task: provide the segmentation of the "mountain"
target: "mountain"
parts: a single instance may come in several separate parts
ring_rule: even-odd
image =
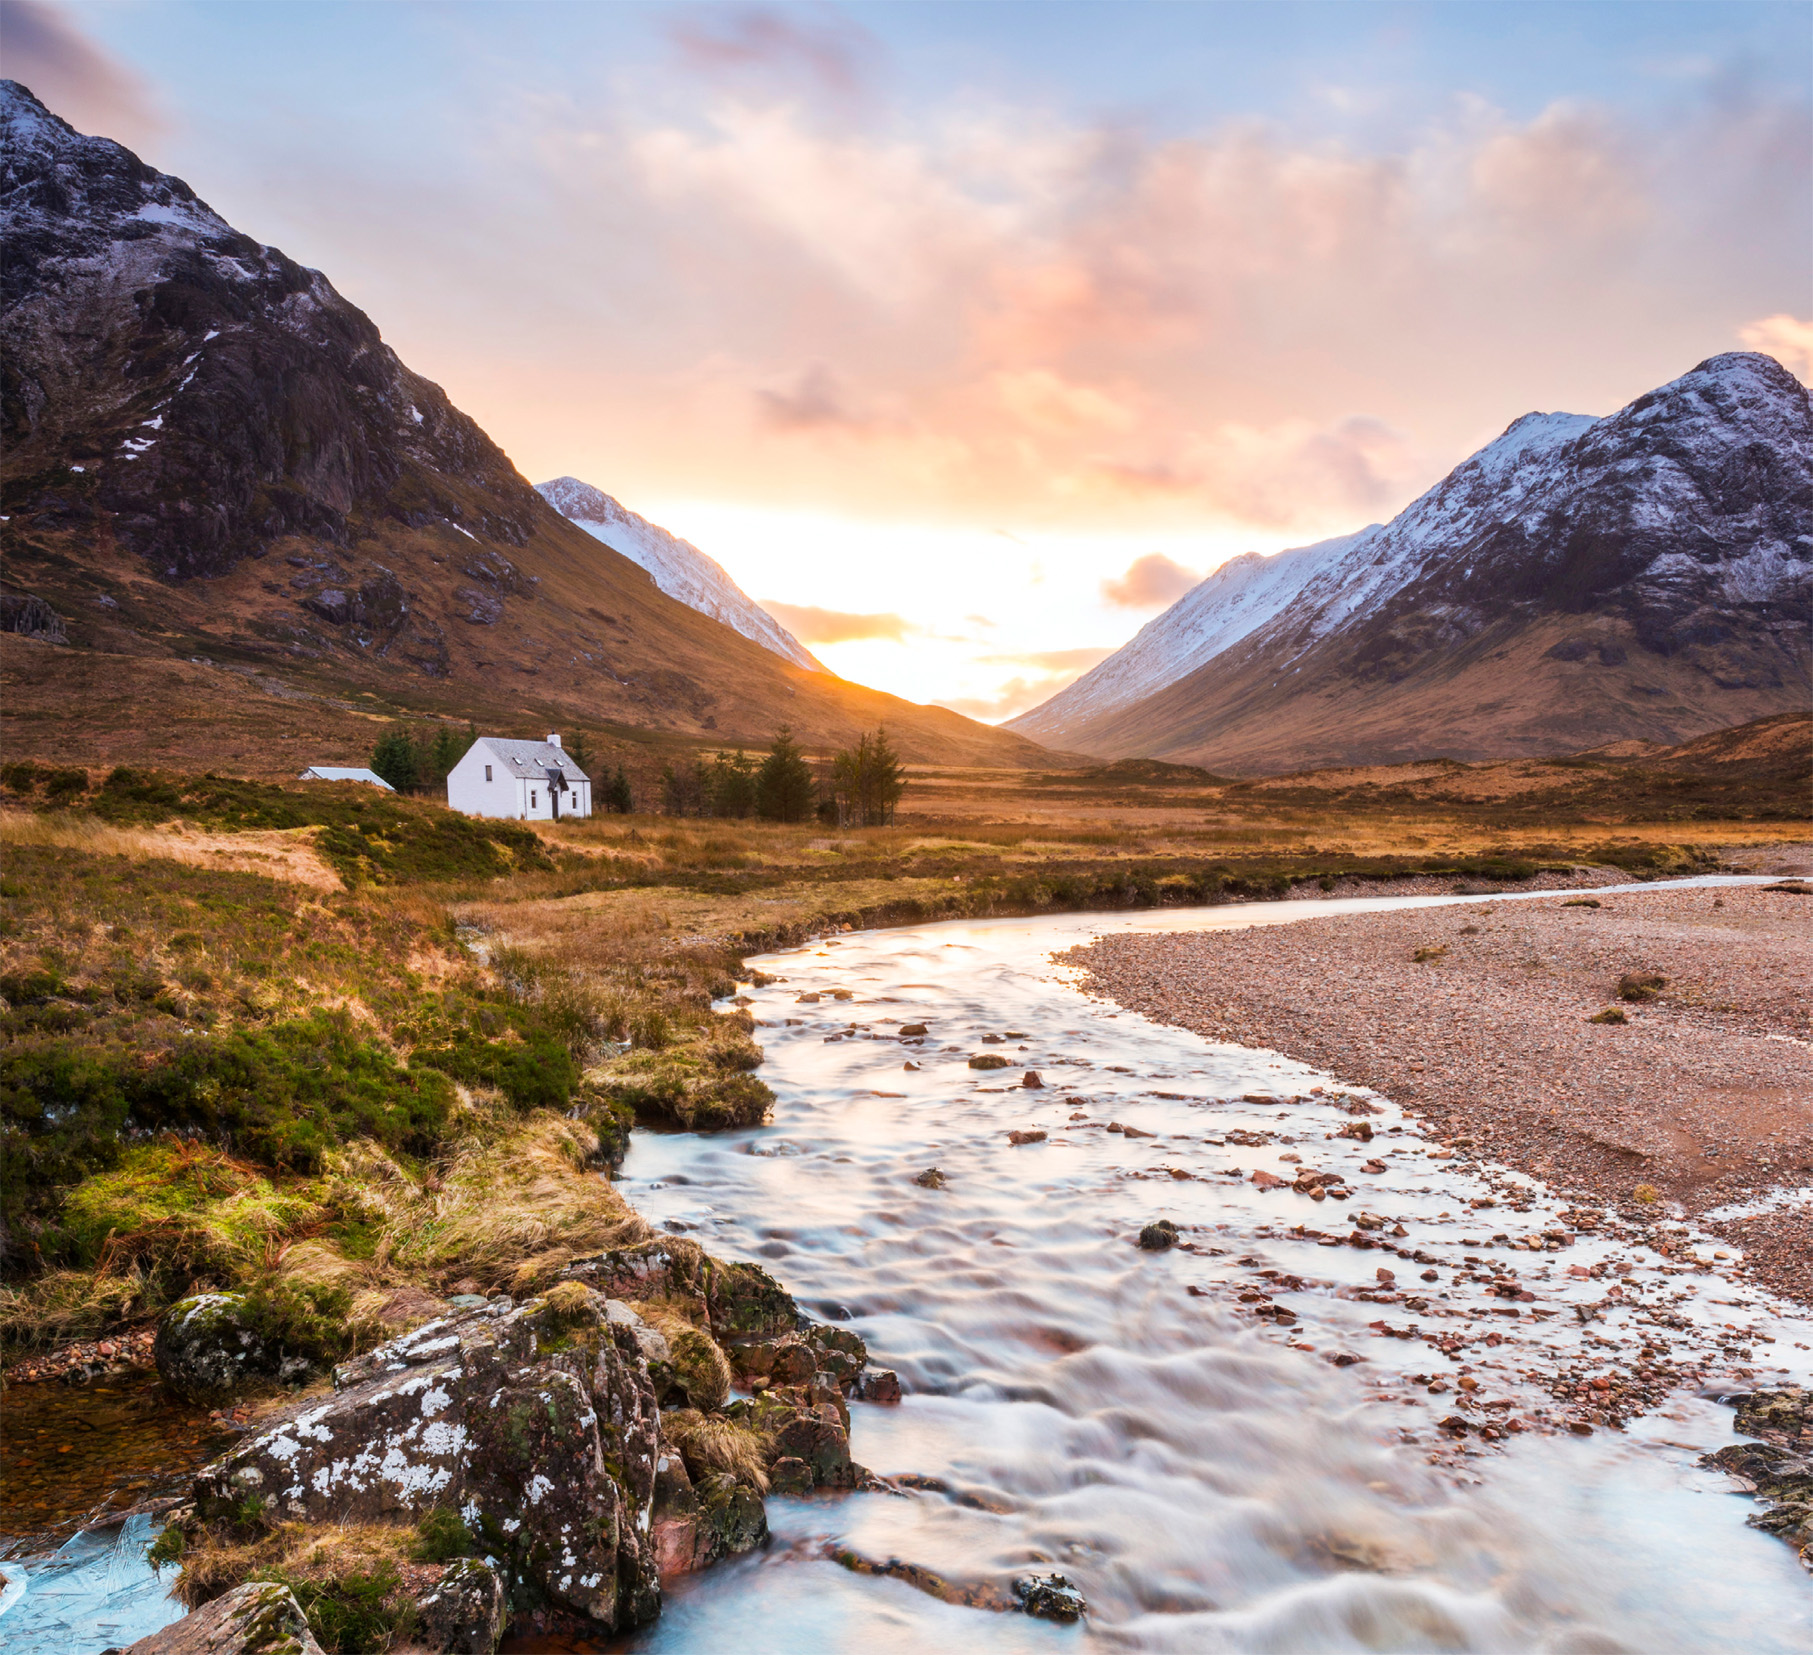
[[[1527,414],[1386,525],[1265,558],[1251,553],[1217,570],[1105,662],[1007,728],[1095,756],[1144,755],[1250,775],[1340,764],[1392,763],[1435,754],[1471,759],[1558,754],[1625,738],[1669,744],[1809,703],[1809,616],[1813,601],[1813,414],[1805,386],[1769,356],[1735,352],[1715,357],[1608,417]]]
[[[569,476],[536,485],[537,492],[565,517],[604,544],[644,569],[662,592],[810,671],[827,670],[781,625],[743,592],[719,564],[688,542],[649,522],[594,486]]]
[[[760,744],[784,720],[809,748],[844,743],[883,720],[908,758],[980,765],[1050,764],[1053,756],[1026,739],[846,682],[667,596],[643,568],[562,517],[441,389],[410,370],[326,277],[233,229],[188,187],[109,140],[79,135],[16,82],[0,83],[0,534],[10,742],[56,746],[74,718],[97,744],[141,733],[161,751],[194,726],[196,750],[223,751],[220,718],[264,719],[259,701],[470,718],[502,731],[616,725],[719,743]],[[98,681],[132,692],[95,699]],[[96,651],[117,663],[97,679]]]

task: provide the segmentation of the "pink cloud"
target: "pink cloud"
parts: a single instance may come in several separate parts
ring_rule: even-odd
[[[765,599],[761,605],[804,644],[833,644],[841,642],[877,639],[904,642],[908,634],[920,629],[893,613],[861,614],[835,611],[813,606],[799,606]]]
[[[1122,576],[1105,581],[1101,585],[1102,595],[1111,605],[1129,608],[1156,608],[1168,606],[1198,584],[1202,577],[1161,554],[1153,553],[1136,559]]]
[[[51,109],[82,131],[109,137],[135,148],[160,135],[166,127],[146,82],[87,38],[64,10],[40,0],[7,0],[0,8],[0,52],[7,77],[25,84]]]

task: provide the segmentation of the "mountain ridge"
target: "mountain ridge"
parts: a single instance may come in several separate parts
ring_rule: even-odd
[[[604,544],[644,569],[665,594],[726,625],[808,671],[828,671],[783,625],[747,595],[720,565],[697,547],[649,521],[597,487],[567,475],[536,485],[536,491],[567,519]]]
[[[0,528],[8,627],[34,630],[41,647],[8,656],[34,706],[51,706],[91,682],[74,658],[86,652],[209,662],[342,699],[356,697],[514,728],[524,722],[630,726],[741,745],[761,745],[782,721],[809,747],[842,746],[882,722],[909,759],[970,764],[1051,764],[1054,755],[1024,738],[802,667],[663,593],[644,569],[562,517],[442,389],[409,369],[325,276],[236,231],[190,188],[110,140],[81,135],[15,82],[0,82],[0,219],[8,252],[0,277]],[[151,675],[176,697],[158,716],[183,719],[183,674]]]
[[[1007,727],[1104,758],[1136,754],[1246,772],[1402,760],[1437,752],[1470,759],[1562,752],[1621,737],[1670,742],[1805,704],[1810,681],[1804,618],[1813,581],[1813,415],[1804,386],[1770,357],[1740,351],[1714,357],[1607,417],[1526,414],[1388,523],[1211,575],[1113,657]],[[1233,600],[1263,586],[1266,600],[1237,615]]]

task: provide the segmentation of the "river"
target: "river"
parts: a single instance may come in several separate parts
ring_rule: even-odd
[[[643,1655],[880,1655],[891,1651],[1492,1652],[1564,1655],[1760,1655],[1813,1649],[1813,1586],[1787,1546],[1744,1525],[1755,1507],[1697,1457],[1734,1439],[1729,1408],[1685,1389],[1627,1427],[1576,1434],[1539,1380],[1559,1366],[1609,1373],[1637,1357],[1698,1351],[1768,1379],[1813,1377],[1813,1323],[1725,1274],[1703,1241],[1704,1270],[1665,1260],[1617,1232],[1545,1246],[1562,1205],[1533,1180],[1451,1161],[1386,1099],[1265,1051],[1212,1043],[1085,996],[1052,955],[1102,932],[1231,928],[1456,900],[1384,897],[944,924],[844,935],[749,963],[777,980],[747,992],[778,1104],[770,1127],[714,1136],[637,1133],[621,1188],[651,1222],[770,1268],[813,1314],[855,1327],[907,1391],[898,1405],[853,1404],[853,1453],[901,1491],[769,1502],[771,1546],[676,1585],[657,1624],[610,1647]],[[1083,1591],[1090,1613],[1073,1627],[961,1607],[828,1559],[833,1544],[974,1583],[1059,1571]],[[1255,1169],[1290,1176],[1303,1164],[1347,1174],[1355,1194],[1345,1205],[1253,1185]],[[101,1647],[37,1640],[27,1593],[0,1633],[73,1655]],[[1148,1253],[1134,1239],[1160,1217],[1178,1226],[1179,1247]],[[1334,1244],[1360,1213],[1383,1220],[1371,1249]],[[1468,1435],[1441,1430],[1466,1379],[1473,1384]],[[1476,1341],[1452,1358],[1419,1336],[1466,1328]],[[1510,1276],[1530,1295],[1508,1307],[1485,1291]],[[976,1072],[968,1056],[1002,1053],[1012,1067]],[[1624,1273],[1584,1279],[1569,1268],[1601,1263]],[[1374,1138],[1329,1137],[1363,1118]]]
[[[1390,1102],[1268,1052],[1216,1044],[1083,995],[1051,955],[1103,932],[1221,929],[1444,902],[1390,897],[945,924],[854,934],[750,962],[782,980],[748,992],[778,1104],[772,1127],[728,1136],[637,1135],[622,1186],[637,1209],[722,1255],[759,1258],[817,1315],[848,1321],[904,1383],[902,1404],[854,1406],[853,1453],[878,1474],[935,1479],[947,1489],[770,1503],[772,1547],[681,1585],[658,1623],[625,1646],[649,1654],[1048,1650],[1079,1645],[1160,1651],[1552,1651],[1559,1655],[1813,1650],[1813,1586],[1787,1546],[1744,1525],[1754,1506],[1697,1457],[1734,1439],[1728,1407],[1682,1392],[1625,1430],[1526,1432],[1458,1448],[1435,1425],[1455,1396],[1421,1384],[1471,1375],[1496,1399],[1562,1412],[1520,1373],[1582,1363],[1606,1372],[1641,1348],[1671,1349],[1639,1307],[1667,1307],[1681,1348],[1753,1327],[1775,1343],[1743,1344],[1766,1374],[1813,1375],[1808,1321],[1718,1272],[1684,1272],[1616,1235],[1535,1254],[1500,1243],[1543,1231],[1561,1205],[1526,1178],[1528,1212],[1507,1212],[1504,1179],[1452,1170]],[[828,1541],[972,1581],[1056,1568],[1082,1588],[1091,1613],[1071,1629],[945,1604],[897,1580],[853,1574],[823,1556]],[[1356,1297],[1387,1265],[1441,1308],[1485,1318],[1497,1303],[1460,1276],[1499,1272],[1509,1263],[1554,1315],[1504,1320],[1502,1341],[1461,1363],[1367,1327],[1436,1321]],[[1254,1169],[1293,1174],[1285,1155],[1351,1174],[1359,1206],[1406,1225],[1399,1247],[1438,1259],[1434,1286],[1394,1253],[1322,1245],[1292,1228],[1348,1231],[1334,1205],[1251,1184]],[[1582,1324],[1571,1306],[1605,1298],[1606,1285],[1567,1272],[1600,1259],[1626,1261],[1625,1309]],[[1349,1123],[1339,1091],[1374,1102],[1372,1143],[1324,1136]],[[1144,1253],[1134,1237],[1161,1216],[1195,1249]],[[1237,1296],[1260,1287],[1297,1320],[1257,1326]],[[968,1054],[1006,1053],[1012,1069],[977,1073]],[[1382,1177],[1357,1171],[1380,1150],[1395,1150]],[[919,1021],[931,1036],[904,1047],[895,1029]],[[1009,1130],[1043,1130],[1044,1142],[1010,1145]],[[1011,1085],[1030,1067],[1045,1089]],[[944,1188],[913,1182],[936,1166]]]

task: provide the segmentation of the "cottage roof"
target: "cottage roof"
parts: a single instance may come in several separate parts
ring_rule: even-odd
[[[369,768],[350,767],[311,766],[299,774],[299,779],[338,781],[352,781],[375,785],[386,790],[394,791],[391,785]]]
[[[545,780],[551,770],[559,770],[569,782],[591,779],[563,749],[550,743],[481,736],[475,745],[484,749],[494,761],[500,763],[518,778]]]

